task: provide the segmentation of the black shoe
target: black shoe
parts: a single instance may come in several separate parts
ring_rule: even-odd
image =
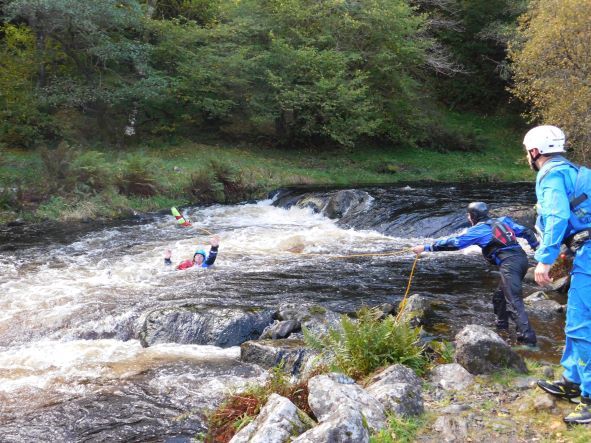
[[[575,409],[575,411],[563,418],[564,422],[570,425],[577,424],[586,424],[591,423],[591,398],[587,397],[581,397],[581,401],[579,405]]]
[[[550,394],[561,398],[568,399],[572,399],[577,397],[581,395],[580,386],[567,380],[563,377],[561,381],[557,381],[551,382],[548,381],[538,380],[537,384],[541,389]]]

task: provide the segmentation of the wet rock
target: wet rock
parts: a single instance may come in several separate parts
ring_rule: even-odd
[[[445,390],[463,390],[473,384],[474,378],[464,367],[456,363],[440,365],[432,370],[430,378],[431,382]]]
[[[557,302],[553,300],[541,300],[533,302],[526,302],[526,309],[528,314],[532,314],[542,319],[550,319],[564,312],[564,307]]]
[[[570,275],[567,275],[567,276],[560,278],[557,279],[550,284],[549,287],[552,290],[563,294],[567,293],[570,287]]]
[[[299,375],[303,370],[307,362],[317,356],[318,353],[306,347],[304,342],[300,340],[288,339],[281,339],[279,340],[268,340],[250,341],[246,342],[241,345],[241,361],[255,364],[268,369],[275,367],[281,364],[284,371],[294,375]]]
[[[320,422],[328,421],[337,410],[339,406],[346,406],[360,412],[365,419],[369,428],[370,432],[376,432],[385,427],[386,421],[385,412],[381,403],[370,394],[358,385],[350,378],[342,374],[333,373],[316,376],[310,379],[308,383],[309,394],[308,402],[313,412]]]
[[[265,329],[259,338],[260,340],[267,339],[281,339],[288,338],[292,332],[297,332],[301,330],[301,323],[297,320],[287,320],[285,321],[276,321]]]
[[[545,292],[541,291],[536,291],[528,296],[528,297],[524,298],[524,302],[525,304],[529,304],[549,299],[548,295]]]
[[[511,368],[522,373],[526,373],[527,369],[523,358],[517,354],[494,332],[480,325],[466,325],[456,336],[456,349],[455,360],[472,374],[489,374],[505,368]]]
[[[315,212],[320,213],[332,219],[341,218],[347,216],[351,216],[355,213],[359,213],[365,210],[372,199],[367,192],[359,190],[340,190],[336,191],[312,193],[296,194],[287,193],[280,197],[274,202],[274,206],[280,207],[288,209],[293,206],[304,208],[310,208]]]
[[[319,336],[326,334],[330,328],[336,329],[340,329],[340,315],[319,305],[313,304],[295,304],[285,304],[281,306],[274,317],[282,321],[294,320],[300,323],[302,328],[307,329],[312,335]]]
[[[468,432],[468,428],[466,419],[456,416],[439,416],[434,425],[434,429],[439,433],[439,441],[450,442],[463,442],[467,441]]]
[[[315,424],[304,412],[300,410],[288,399],[277,394],[273,393],[256,418],[250,423],[236,434],[230,441],[232,443],[283,443],[289,441],[292,436],[300,434],[310,428]]]
[[[292,441],[294,443],[369,443],[369,433],[364,424],[364,417],[360,411],[347,405],[339,405],[332,414],[324,418],[319,425],[309,430]]]
[[[399,306],[399,310],[402,308],[401,318],[408,320],[414,326],[422,325],[426,323],[426,318],[431,312],[431,306],[432,302],[428,298],[418,294],[414,294],[407,298],[403,306]]]
[[[256,339],[272,321],[273,312],[269,310],[258,311],[235,308],[221,308],[203,307],[190,305],[188,306],[160,308],[152,311],[146,315],[138,335],[142,346],[147,347],[157,343],[170,343],[212,345],[223,347],[237,346],[248,340]]]
[[[529,283],[535,283],[535,267],[529,267],[524,277],[523,281]]]

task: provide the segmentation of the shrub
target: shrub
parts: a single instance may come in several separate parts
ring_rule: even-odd
[[[153,160],[141,154],[129,154],[122,163],[121,175],[118,179],[118,185],[120,192],[129,195],[152,196],[157,194],[158,190],[156,176],[157,165]]]
[[[114,180],[114,173],[111,168],[108,161],[105,159],[104,154],[96,151],[87,151],[77,156],[72,162],[69,168],[69,179],[74,187],[81,191],[86,192],[90,191],[93,192],[101,191],[111,186]]]
[[[315,349],[331,353],[334,369],[342,372],[356,379],[366,376],[382,366],[400,363],[408,366],[420,374],[424,371],[427,361],[423,347],[420,343],[420,329],[412,327],[409,322],[403,319],[397,320],[391,315],[382,320],[383,312],[377,308],[362,307],[358,312],[356,321],[344,315],[341,317],[340,328],[330,328],[327,334],[321,337],[316,337],[304,328],[304,336],[307,345]]]
[[[224,187],[222,183],[218,182],[213,172],[209,170],[200,170],[191,174],[191,183],[190,181],[188,192],[197,198],[199,202],[208,203],[223,201],[225,197],[224,194]]]
[[[49,149],[45,147],[40,149],[40,154],[50,190],[54,191],[65,187],[70,171],[70,166],[77,154],[74,148],[70,147],[66,142],[60,143],[56,149]]]

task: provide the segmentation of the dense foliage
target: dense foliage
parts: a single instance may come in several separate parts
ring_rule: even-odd
[[[512,57],[515,74],[515,84],[513,90],[517,96],[531,105],[531,116],[545,122],[562,127],[567,132],[567,136],[579,156],[583,159],[588,159],[591,152],[591,85],[589,81],[591,74],[591,22],[589,18],[591,11],[591,0],[536,0],[531,2],[527,14],[522,17],[518,35],[512,44]]]
[[[351,0],[122,0],[4,0],[0,36],[0,144],[25,147],[65,140],[89,143],[100,140],[121,145],[137,139],[208,134],[229,138],[263,139],[281,145],[327,145],[351,147],[367,138],[408,146],[416,145],[448,149],[471,149],[477,145],[475,138],[441,124],[433,91],[446,88],[445,102],[477,107],[497,96],[500,82],[489,60],[502,60],[504,48],[491,39],[480,39],[478,29],[516,16],[505,0],[490,2],[471,0],[370,0],[362,2]],[[463,70],[458,83],[445,84],[441,78]],[[459,26],[439,26],[435,23],[450,23],[445,14],[454,16]]]

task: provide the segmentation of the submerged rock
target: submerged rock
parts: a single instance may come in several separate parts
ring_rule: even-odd
[[[501,337],[494,332],[480,325],[466,325],[456,336],[456,349],[455,360],[472,374],[489,374],[505,368],[512,368],[519,372],[526,373],[527,369],[523,358],[512,350],[507,343],[504,342]]]
[[[364,211],[372,198],[367,192],[359,190],[336,190],[338,191],[296,194],[288,194],[281,196],[274,202],[274,206],[288,209],[294,206],[302,208],[310,208],[315,212],[320,213],[332,219],[336,219],[340,218]]]
[[[330,373],[317,376],[310,379],[308,383],[309,394],[308,402],[313,412],[320,422],[324,422],[330,419],[340,406],[346,406],[360,412],[364,417],[371,432],[376,432],[385,427],[386,419],[384,408],[380,402],[350,378],[342,374],[336,373]]]
[[[288,399],[277,394],[272,393],[267,402],[258,415],[254,420],[241,430],[230,440],[230,443],[283,443],[289,441],[291,436],[296,436],[315,425],[315,422],[307,416],[304,412],[300,410]]]
[[[241,345],[241,361],[256,364],[267,369],[282,365],[283,370],[293,375],[299,375],[304,369],[309,361],[313,358],[317,357],[318,353],[306,347],[304,342],[300,340],[290,339],[282,339],[278,340],[269,340],[247,341]]]
[[[157,343],[168,343],[213,345],[223,347],[237,346],[248,340],[258,338],[262,332],[272,321],[273,312],[269,310],[258,311],[235,308],[204,307],[188,305],[189,306],[171,307],[157,309],[147,314],[138,335],[142,346],[147,347]]]

